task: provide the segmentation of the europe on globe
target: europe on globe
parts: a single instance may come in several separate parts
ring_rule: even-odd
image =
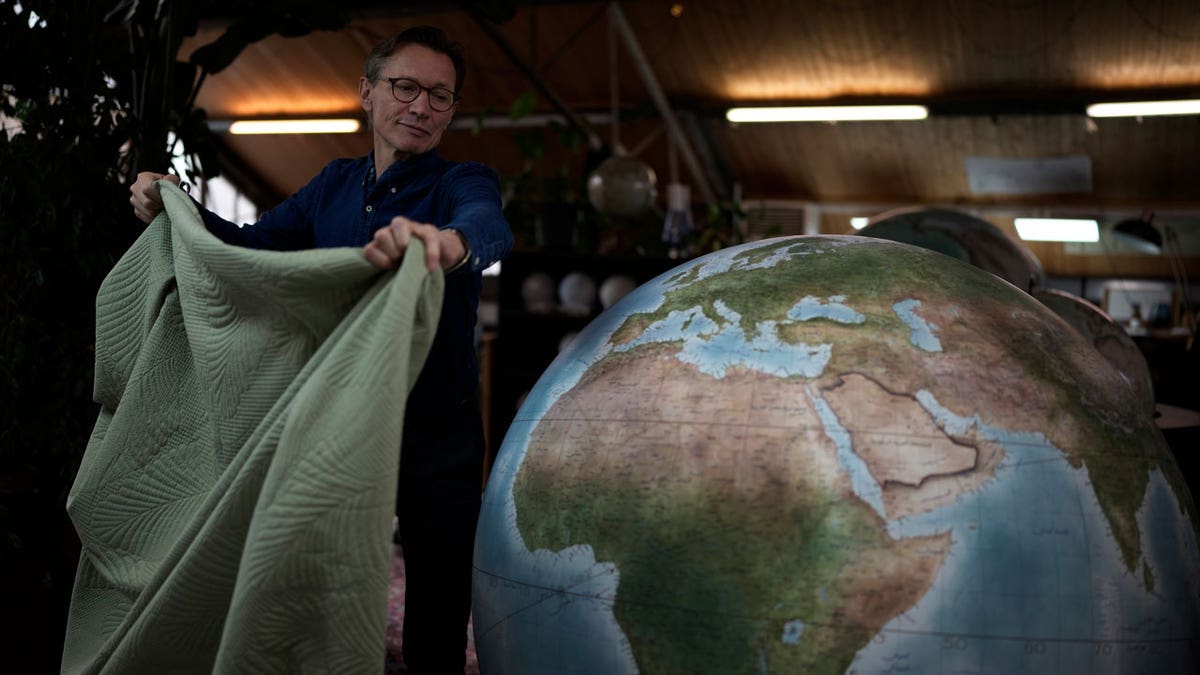
[[[486,490],[475,551],[473,623],[481,670],[486,673],[971,673],[1196,672],[1200,664],[1200,556],[1196,507],[1167,445],[1132,386],[1084,337],[1034,298],[986,271],[927,249],[866,237],[807,236],[774,239],[727,248],[686,263],[634,290],[591,322],[558,357],[527,396],[500,449]]]

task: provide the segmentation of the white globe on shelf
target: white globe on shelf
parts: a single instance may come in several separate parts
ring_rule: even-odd
[[[558,294],[562,309],[565,313],[575,315],[586,315],[590,313],[596,297],[596,286],[594,281],[584,273],[575,271],[568,274],[560,281],[558,288]]]
[[[526,311],[537,313],[550,313],[554,308],[555,284],[553,279],[546,273],[536,272],[524,278],[521,288],[521,293],[524,307]]]
[[[625,275],[618,274],[609,277],[602,282],[599,291],[599,297],[602,307],[605,309],[609,308],[623,297],[636,288],[637,284],[633,279]]]

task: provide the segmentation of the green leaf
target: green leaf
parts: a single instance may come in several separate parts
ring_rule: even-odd
[[[529,115],[536,107],[539,99],[534,91],[526,91],[517,97],[510,109],[509,114],[509,118],[513,120],[519,120]]]
[[[513,138],[522,157],[527,160],[539,160],[543,158],[545,154],[545,138],[541,129],[534,128],[517,131],[513,134]]]

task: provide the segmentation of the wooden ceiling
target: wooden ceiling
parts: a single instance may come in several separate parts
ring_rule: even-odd
[[[981,209],[998,206],[1117,213],[1152,208],[1185,219],[1200,212],[1200,116],[1091,120],[1081,112],[1086,101],[1200,97],[1200,3],[1195,0],[959,0],[687,1],[643,0],[619,5],[718,197],[729,195],[735,182],[746,199],[800,200],[828,205],[942,204]],[[623,42],[616,42],[617,69],[611,69],[607,2],[519,3],[514,17],[495,26],[496,40],[470,13],[454,7],[385,10],[370,2],[343,31],[292,38],[273,37],[252,45],[226,70],[206,80],[197,102],[215,120],[273,116],[362,115],[355,91],[365,56],[376,41],[417,22],[438,25],[467,47],[468,74],[457,119],[467,128],[447,132],[441,150],[446,157],[487,161],[504,177],[522,168],[510,128],[471,129],[470,119],[506,113],[519,96],[535,88],[499,43],[503,42],[574,113],[602,115],[611,110],[610,82],[615,71],[622,122],[615,129],[621,143],[651,165],[665,184],[670,172],[664,123]],[[370,149],[367,133],[343,136],[224,137],[231,157],[275,197],[291,194],[333,157],[362,155]],[[732,104],[825,102],[929,102],[933,115],[924,121],[737,125],[725,121],[723,111]],[[1090,189],[1009,194],[972,191],[966,168],[967,157],[1042,159],[1077,157],[1090,164]],[[214,21],[183,47],[184,55],[224,29]],[[606,142],[613,140],[614,128],[602,120],[593,131]],[[684,182],[698,183],[681,161],[679,175]],[[537,112],[555,112],[543,95]],[[583,159],[567,157],[581,173]]]

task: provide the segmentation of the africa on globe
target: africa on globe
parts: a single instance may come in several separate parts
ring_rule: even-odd
[[[1033,297],[989,273],[927,249],[866,237],[809,236],[774,239],[736,246],[690,261],[634,290],[591,322],[554,361],[525,400],[501,447],[486,490],[476,541],[473,620],[481,671],[488,673],[975,673],[1195,672],[1200,664],[1200,553],[1195,505],[1162,436],[1130,383],[1082,336]]]

